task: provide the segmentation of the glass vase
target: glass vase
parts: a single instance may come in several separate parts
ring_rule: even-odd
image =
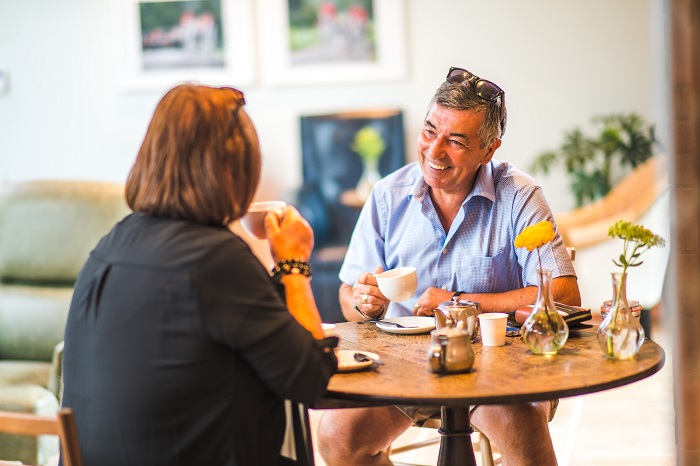
[[[568,326],[556,309],[552,293],[552,270],[539,270],[538,292],[535,304],[531,313],[523,324],[521,330],[522,338],[532,352],[532,353],[548,355],[555,354],[562,348],[568,339],[569,331]]]
[[[374,185],[381,179],[381,175],[379,171],[379,160],[374,158],[363,159],[363,171],[355,188],[356,194],[361,201],[366,201],[369,196]]]
[[[627,273],[612,273],[613,286],[616,291],[614,294],[611,309],[597,330],[597,339],[606,357],[620,360],[629,359],[635,356],[644,342],[644,331],[638,319],[634,318],[630,309],[626,294]]]

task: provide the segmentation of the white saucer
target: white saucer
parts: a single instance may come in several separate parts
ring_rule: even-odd
[[[389,333],[400,334],[421,334],[430,332],[431,330],[435,328],[435,317],[419,316],[407,316],[405,317],[388,318],[378,322],[376,324],[378,328]],[[389,325],[383,324],[384,321],[393,322],[409,327],[416,327],[414,328],[402,328]]]
[[[373,363],[373,361],[358,361],[354,359],[354,353],[360,353],[365,355],[372,359],[380,359],[378,355],[370,352],[353,350],[338,350],[337,353],[338,365],[337,372],[349,372],[361,370],[370,367]]]

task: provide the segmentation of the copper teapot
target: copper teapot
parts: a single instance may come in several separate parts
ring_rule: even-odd
[[[431,341],[428,348],[427,355],[431,371],[440,374],[468,372],[474,363],[474,353],[471,344],[471,339],[468,331],[464,328],[464,324],[461,322],[455,326],[438,328],[431,332]]]
[[[475,340],[477,336],[479,326],[477,317],[480,311],[478,302],[468,301],[455,299],[455,300],[440,303],[435,311],[436,328],[456,327],[460,322],[469,335],[471,342]]]

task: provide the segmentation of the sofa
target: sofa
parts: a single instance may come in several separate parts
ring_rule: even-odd
[[[123,184],[81,181],[23,181],[0,184],[0,410],[49,414],[55,413],[60,405],[60,357],[66,320],[75,280],[79,271],[95,244],[119,220],[130,212],[125,200]],[[34,464],[43,464],[58,451],[58,440],[54,437],[33,437],[0,435],[0,458]]]

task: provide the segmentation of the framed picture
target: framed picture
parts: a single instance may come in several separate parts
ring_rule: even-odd
[[[405,74],[406,60],[403,5],[402,0],[257,0],[260,54],[259,58],[262,83],[275,85],[350,82],[401,79]]]
[[[206,84],[235,86],[250,83],[254,78],[254,53],[251,0],[113,0],[115,8],[114,16],[117,20],[116,42],[115,46],[118,58],[117,75],[122,86],[127,90],[164,90],[179,82],[194,81]]]

